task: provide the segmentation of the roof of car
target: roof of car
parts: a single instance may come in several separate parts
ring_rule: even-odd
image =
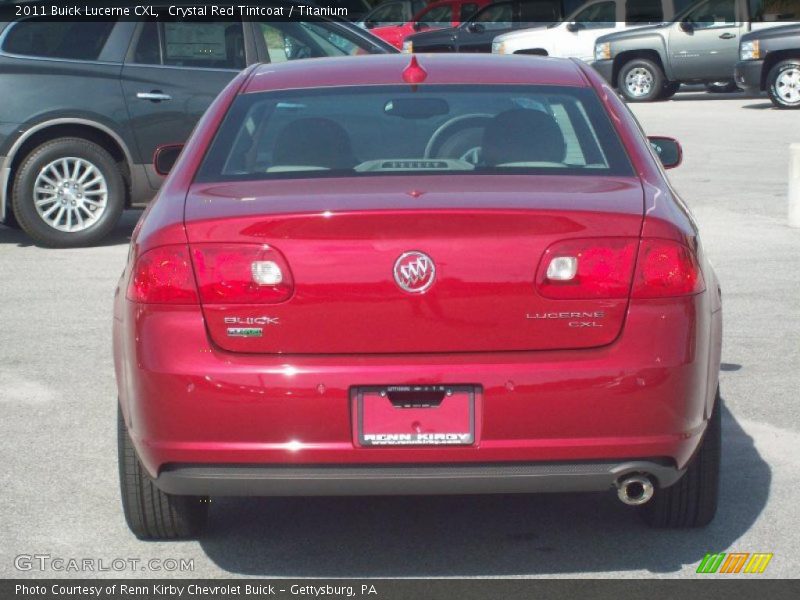
[[[570,60],[546,57],[463,54],[388,54],[353,57],[308,59],[261,65],[256,68],[246,85],[243,93],[309,88],[404,84],[403,72],[409,65],[414,55],[419,66],[426,71],[424,84],[519,84],[588,87],[588,81],[576,63]]]

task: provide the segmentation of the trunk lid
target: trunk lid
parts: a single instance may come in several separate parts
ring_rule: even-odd
[[[210,336],[219,347],[234,352],[265,353],[439,353],[587,348],[612,343],[623,326],[628,299],[548,299],[538,294],[533,281],[545,250],[556,241],[596,237],[639,237],[643,215],[643,193],[639,180],[628,177],[506,176],[416,177],[378,177],[194,184],[186,200],[186,229],[191,247],[204,242],[267,244],[281,252],[291,271],[295,289],[289,299],[277,304],[203,304],[203,310]],[[425,293],[409,293],[400,287],[394,273],[398,258],[409,252],[423,252],[435,264],[435,278]],[[429,275],[414,255],[398,267],[401,281]],[[248,337],[240,337],[242,327],[252,331]]]

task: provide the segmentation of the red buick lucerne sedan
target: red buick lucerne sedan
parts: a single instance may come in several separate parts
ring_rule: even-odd
[[[206,518],[208,496],[266,496],[515,493],[613,490],[655,527],[687,527],[707,525],[716,513],[721,436],[718,379],[721,338],[720,288],[700,243],[694,220],[667,180],[663,169],[681,162],[680,146],[669,138],[648,139],[619,97],[585,63],[550,58],[443,55],[388,55],[255,66],[241,73],[212,104],[184,148],[164,147],[155,155],[155,168],[172,173],[134,232],[129,259],[115,295],[114,352],[119,393],[119,439],[122,498],[128,525],[139,538],[174,538],[196,534]]]

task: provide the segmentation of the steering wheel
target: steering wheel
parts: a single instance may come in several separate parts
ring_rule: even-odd
[[[474,165],[478,164],[480,160],[481,148],[484,127],[491,120],[492,116],[487,114],[469,114],[454,117],[439,126],[427,142],[424,153],[424,158],[455,158],[466,161]]]

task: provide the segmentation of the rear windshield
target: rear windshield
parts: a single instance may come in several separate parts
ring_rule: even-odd
[[[632,170],[620,142],[600,102],[591,89],[549,86],[452,86],[448,85],[355,87],[256,93],[239,96],[231,107],[197,175],[200,182],[259,179],[421,174],[495,174],[632,175]]]

